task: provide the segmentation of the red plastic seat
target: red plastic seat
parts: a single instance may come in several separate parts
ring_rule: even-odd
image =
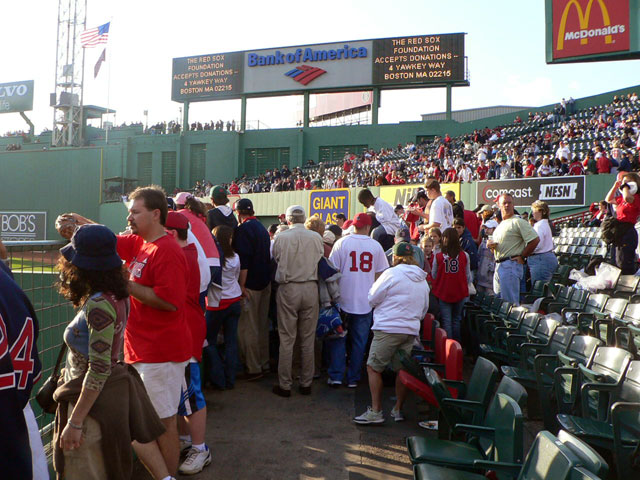
[[[462,381],[463,354],[461,345],[456,341],[452,339],[446,339],[446,332],[444,338],[444,345],[441,349],[443,358],[441,362],[435,362],[444,365],[444,379]],[[429,385],[419,380],[402,369],[399,373],[400,381],[408,388],[422,398],[431,405],[438,406],[437,401]],[[457,398],[458,394],[457,389],[448,388],[453,398]],[[439,356],[436,348],[436,359]],[[442,329],[436,329],[436,337],[438,334],[438,330]],[[442,368],[432,367],[442,371]]]

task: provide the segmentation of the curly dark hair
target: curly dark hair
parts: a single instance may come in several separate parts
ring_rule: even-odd
[[[77,307],[83,304],[86,299],[97,292],[107,292],[113,294],[118,300],[126,298],[129,296],[127,285],[128,284],[126,268],[124,266],[106,271],[99,271],[87,270],[79,268],[61,256],[58,261],[57,266],[60,275],[60,279],[56,285],[60,294],[65,298],[70,301]]]

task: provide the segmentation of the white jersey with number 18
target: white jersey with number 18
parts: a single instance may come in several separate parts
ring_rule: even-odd
[[[338,240],[334,245],[329,258],[332,263],[341,271],[342,275],[340,279],[340,306],[343,311],[353,314],[365,314],[370,312],[371,308],[368,302],[368,292],[375,281],[375,274],[384,271],[389,265],[381,245],[375,240],[365,235],[351,234]]]

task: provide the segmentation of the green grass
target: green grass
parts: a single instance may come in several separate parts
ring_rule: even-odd
[[[56,268],[52,265],[44,265],[40,262],[25,259],[21,258],[12,258],[11,261],[10,266],[13,272],[16,273],[24,272],[25,273],[30,273],[34,272],[39,273],[56,273]]]

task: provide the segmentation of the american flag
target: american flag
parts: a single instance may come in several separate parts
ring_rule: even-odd
[[[92,48],[97,46],[101,44],[106,44],[108,40],[108,34],[109,30],[110,22],[107,23],[95,28],[89,29],[81,33],[80,38],[82,48]]]

